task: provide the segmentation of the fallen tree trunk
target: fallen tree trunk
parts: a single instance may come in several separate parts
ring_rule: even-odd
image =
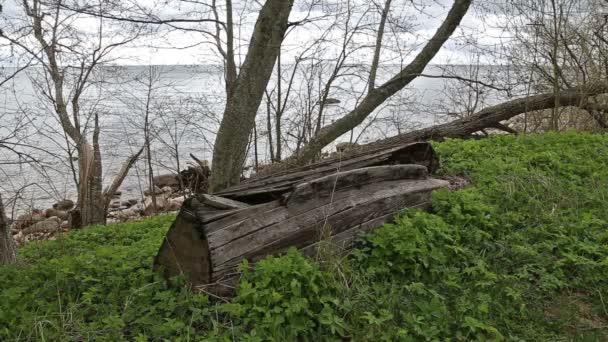
[[[321,166],[326,165],[335,170],[341,165],[347,169],[352,168],[349,163],[355,164],[359,167],[381,164],[391,158],[395,159],[397,155],[409,156],[410,162],[429,166],[429,171],[433,172],[438,166],[438,162],[433,165],[429,165],[428,155],[423,154],[425,150],[432,152],[432,146],[424,141],[446,138],[466,138],[486,128],[494,128],[514,134],[514,131],[500,122],[524,113],[553,108],[555,104],[555,97],[553,93],[545,93],[513,100],[486,108],[473,115],[446,123],[402,134],[389,138],[358,146],[353,151],[342,154],[337,158],[332,158],[304,166],[309,161],[295,155],[280,163],[276,163],[268,166],[267,174],[263,177],[255,177],[240,184],[218,192],[219,195],[231,198],[254,196],[266,187],[276,186],[280,192],[284,186],[291,185],[301,180],[300,172],[308,170],[322,171]],[[561,91],[558,100],[561,106],[576,106],[586,103],[587,98],[608,93],[608,81],[597,81],[581,86]],[[290,177],[294,178],[293,182],[289,182]],[[284,167],[289,170],[283,172]]]
[[[347,171],[372,166],[396,164],[416,164],[425,166],[431,174],[439,168],[439,160],[432,147],[429,143],[423,142],[410,143],[412,142],[387,147],[355,149],[347,154],[339,154],[335,157],[326,159],[310,165],[290,168],[289,164],[279,164],[278,168],[272,165],[274,172],[265,176],[258,176],[214,194],[220,196],[250,203],[264,203],[278,198],[296,185],[310,180],[319,178],[342,171]],[[280,171],[281,166],[289,169]]]
[[[321,237],[329,238],[337,248],[350,248],[355,238],[362,233],[367,232],[389,221],[400,211],[406,208],[427,208],[430,204],[432,190],[449,185],[446,181],[429,179],[426,167],[419,165],[387,165],[361,168],[335,173],[301,183],[293,187],[279,199],[242,209],[213,210],[197,198],[188,199],[170,229],[155,260],[155,268],[162,268],[166,278],[184,274],[191,286],[217,295],[230,295],[238,278],[237,266],[245,259],[254,262],[266,256],[282,254],[293,246],[309,254],[315,253],[315,245]]]
[[[557,100],[554,93],[545,93],[513,100],[486,108],[473,115],[447,123],[406,133],[368,144],[368,148],[401,144],[417,141],[424,141],[442,138],[461,138],[466,137],[485,128],[490,128],[503,121],[524,113],[553,108],[557,102],[562,106],[577,106],[590,97],[608,93],[608,81],[595,81],[585,85],[561,91]]]
[[[487,128],[497,128],[503,130],[508,127],[500,125],[501,121],[507,120],[518,115],[529,112],[553,108],[557,102],[561,106],[577,106],[585,103],[588,98],[602,94],[608,93],[608,81],[600,80],[560,91],[558,99],[553,92],[540,94],[516,99],[486,108],[472,115],[446,123],[402,134],[389,138],[381,140],[362,146],[368,150],[408,143],[444,138],[463,138]],[[291,165],[303,165],[311,161],[311,157],[317,154],[333,140],[315,138],[317,145],[307,147],[309,151],[305,153],[298,153],[286,159],[284,163]],[[332,136],[334,140],[339,136]]]

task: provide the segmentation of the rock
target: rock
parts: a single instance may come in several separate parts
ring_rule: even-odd
[[[162,193],[164,193],[169,194],[173,192],[174,190],[173,188],[169,186],[166,186],[161,189]]]
[[[16,221],[23,222],[31,221],[32,217],[32,213],[25,213],[27,214],[22,214],[17,217]]]
[[[57,211],[56,216],[58,217],[63,221],[67,221],[69,216],[69,215],[67,211]]]
[[[129,200],[127,201],[123,201],[119,204],[121,204],[121,207],[129,208],[134,205],[137,204],[137,200]]]
[[[142,215],[144,211],[144,204],[142,203],[138,203],[129,208],[130,209],[137,213],[138,215]]]
[[[29,213],[25,214],[19,215],[13,224],[13,228],[17,230],[21,230],[21,229],[30,225],[33,223],[32,217],[32,213]]]
[[[64,211],[68,211],[74,207],[74,203],[73,201],[68,199],[64,199],[52,205],[54,206],[51,206],[55,209]]]
[[[176,187],[179,186],[179,180],[177,175],[173,174],[162,174],[164,175],[160,175],[153,178],[153,184],[161,188],[167,186],[172,186]]]
[[[122,221],[131,219],[135,218],[139,216],[138,212],[132,208],[127,208],[129,209],[120,210],[113,213],[112,218],[114,218]]]
[[[163,193],[162,189],[155,185],[154,188],[154,193],[158,195],[162,194]],[[144,195],[147,196],[151,196],[152,192],[150,189],[148,189],[144,191]]]
[[[58,215],[59,210],[53,208],[49,208],[44,211],[44,215],[47,219],[48,218],[55,216],[59,216]]]
[[[65,229],[69,228],[69,223],[66,219],[66,221],[64,221],[60,224],[60,228]]]
[[[121,204],[120,201],[112,201],[111,203],[110,201],[109,208],[113,209],[117,209],[119,208]]]
[[[25,214],[19,215],[13,223],[12,228],[18,230],[22,229],[42,220],[46,219],[45,212],[38,209],[34,209],[30,212]]]
[[[54,216],[43,221],[38,222],[31,226],[26,228],[22,231],[24,235],[43,232],[53,232],[58,231],[62,222],[58,217]]]
[[[53,221],[57,223],[59,225],[60,225],[62,221],[59,217],[55,216],[55,217],[48,218],[48,219],[44,221]]]
[[[44,213],[39,211],[39,212],[32,214],[32,222],[34,223],[42,221],[46,219]]]
[[[143,207],[143,213],[146,217],[147,216],[151,215],[156,212],[162,212],[167,205],[167,201],[164,197],[160,196],[156,198],[156,211],[153,203],[152,198],[149,197],[145,199]]]

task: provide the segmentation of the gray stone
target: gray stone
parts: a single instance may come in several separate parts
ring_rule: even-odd
[[[68,220],[69,215],[67,211],[57,211],[56,216],[60,218],[61,220],[66,221]]]
[[[128,208],[132,206],[134,204],[129,201],[123,201],[120,203],[121,207],[123,207]]]
[[[151,197],[146,198],[144,202],[143,209],[143,214],[146,216],[152,215],[156,212],[162,212],[165,208],[167,205],[167,201],[164,197],[160,196],[159,195],[156,199],[156,211]]]
[[[114,218],[120,220],[127,220],[135,218],[139,216],[139,214],[132,208],[127,208],[129,209],[125,209],[117,211],[113,213],[112,218]]]
[[[154,193],[158,195],[162,194],[163,192],[161,188],[155,185],[154,188]],[[144,195],[147,196],[151,196],[152,192],[150,189],[148,189],[144,191]]]
[[[74,207],[74,203],[73,201],[68,199],[65,199],[53,204],[53,208],[59,210],[67,211],[73,208]]]
[[[40,221],[29,227],[22,230],[24,235],[35,233],[46,232],[54,232],[60,229],[60,226],[62,222],[58,217],[54,216],[45,220]]]
[[[59,210],[53,208],[49,208],[44,211],[44,215],[47,219],[48,218],[55,216],[59,216],[58,215]]]

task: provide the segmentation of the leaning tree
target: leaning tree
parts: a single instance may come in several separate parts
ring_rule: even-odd
[[[293,1],[271,1],[266,2],[260,11],[250,43],[247,55],[228,96],[223,117],[214,148],[211,189],[216,191],[238,183],[246,155],[249,138],[254,128],[255,118],[279,51],[287,28]],[[386,20],[390,12],[391,1],[385,2],[380,23],[376,33],[376,42],[371,64],[372,69],[369,76],[367,94],[350,112],[329,125],[322,128],[296,154],[288,159],[289,163],[301,164],[313,160],[323,148],[345,133],[353,129],[366,119],[375,109],[418,77],[459,25],[471,5],[472,0],[455,0],[447,15],[433,36],[408,65],[402,68],[386,82],[376,86],[376,76],[379,63]]]

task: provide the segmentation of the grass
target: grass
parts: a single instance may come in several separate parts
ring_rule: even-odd
[[[405,341],[608,341],[608,142],[608,136],[573,133],[520,136],[497,136],[481,140],[451,140],[434,144],[442,159],[442,175],[471,178],[473,184],[459,192],[436,191],[432,212],[406,211],[390,223],[368,235],[350,255],[344,258],[325,249],[316,260],[308,260],[294,250],[281,257],[270,257],[258,263],[254,271],[245,271],[236,297],[229,303],[211,303],[207,297],[178,288],[169,288],[150,270],[152,259],[173,216],[160,216],[145,221],[89,228],[71,233],[58,240],[31,244],[19,250],[26,266],[0,268],[0,340],[80,341],[84,340],[275,341],[306,340]]]

